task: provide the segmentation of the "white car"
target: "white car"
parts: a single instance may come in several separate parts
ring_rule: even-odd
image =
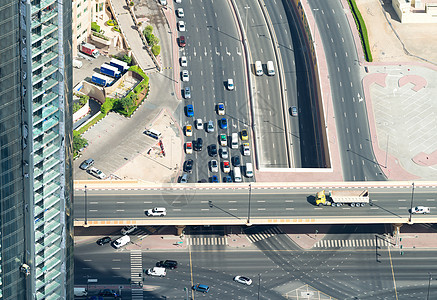
[[[185,22],[183,21],[178,21],[178,30],[182,32],[185,32]]]
[[[180,59],[181,67],[187,67],[187,58],[186,56],[182,56]]]
[[[92,167],[87,169],[88,173],[100,179],[105,179],[106,177],[106,175],[100,170],[94,167]]]
[[[234,86],[233,79],[228,79],[227,82],[227,86],[228,90],[234,90]]]
[[[130,226],[126,226],[121,229],[121,234],[123,235],[127,235],[131,233],[137,229],[137,226],[135,225],[128,225]]]
[[[218,113],[218,115],[225,115],[225,108],[224,103],[218,103],[217,107]]]
[[[224,159],[228,159],[229,156],[228,151],[226,147],[222,147],[220,153],[222,158]]]
[[[235,281],[242,284],[248,285],[248,286],[252,284],[252,280],[250,278],[242,276],[236,276],[234,277],[234,281]]]
[[[243,143],[243,155],[246,156],[250,156],[250,148],[249,143]]]
[[[123,246],[124,246],[130,242],[130,237],[127,235],[125,235],[114,241],[112,243],[113,246],[118,249],[119,248]]]
[[[217,160],[211,160],[210,164],[211,172],[218,172],[218,164]]]
[[[202,119],[197,119],[195,123],[197,131],[198,130],[202,130],[203,128],[203,123]]]
[[[165,0],[160,0],[160,4],[164,6],[167,5],[167,1]]]
[[[188,82],[189,80],[189,72],[187,70],[183,70],[182,73],[182,79],[184,82]]]
[[[178,8],[177,11],[177,15],[179,18],[183,18],[184,16],[184,12],[183,8]]]
[[[146,215],[149,216],[165,216],[166,214],[166,208],[155,207],[155,208],[150,209],[145,212]]]
[[[175,0],[176,3],[181,3],[182,0]]]
[[[153,276],[157,276],[162,277],[166,276],[166,269],[161,267],[155,267],[148,269],[146,272],[147,275]]]
[[[421,206],[416,206],[418,207],[414,207],[411,209],[411,213],[416,214],[426,214],[430,213],[430,209],[429,207]]]

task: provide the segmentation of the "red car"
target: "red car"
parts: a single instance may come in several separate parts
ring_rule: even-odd
[[[184,36],[180,36],[179,39],[179,46],[181,47],[185,47],[186,45],[186,41]]]

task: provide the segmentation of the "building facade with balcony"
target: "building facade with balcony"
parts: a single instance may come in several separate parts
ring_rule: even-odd
[[[73,272],[72,165],[72,1],[38,0],[25,1],[11,0],[0,0],[0,221],[0,299],[73,299]]]

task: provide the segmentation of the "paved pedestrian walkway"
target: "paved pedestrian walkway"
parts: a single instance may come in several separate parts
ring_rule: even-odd
[[[113,8],[116,13],[116,18],[119,24],[119,26],[128,43],[128,47],[130,47],[133,52],[135,57],[137,60],[140,67],[145,71],[152,69],[156,67],[154,63],[146,49],[144,44],[140,36],[129,10],[128,6],[124,0],[115,0],[111,1]]]

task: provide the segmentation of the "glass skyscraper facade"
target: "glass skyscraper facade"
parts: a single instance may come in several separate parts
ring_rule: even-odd
[[[0,0],[0,299],[73,299],[73,271],[72,164],[72,35],[72,1],[64,0]]]

